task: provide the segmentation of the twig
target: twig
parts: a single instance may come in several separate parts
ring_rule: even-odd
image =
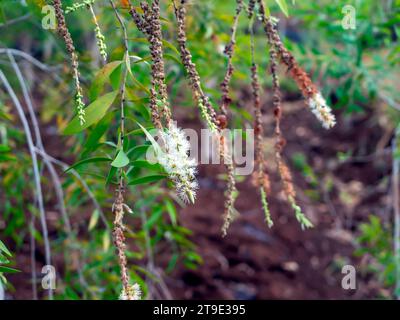
[[[398,151],[398,146],[400,134],[400,124],[396,129],[394,137],[392,143],[392,155],[393,159],[392,164],[392,178],[393,198],[394,220],[394,232],[393,236],[394,240],[394,252],[396,276],[395,295],[399,301],[400,299],[400,208],[399,181],[399,168],[400,162],[397,155]]]
[[[0,28],[9,26],[11,25],[27,19],[32,15],[29,13],[28,13],[24,15],[11,20],[9,20],[3,23],[0,23]]]
[[[35,255],[36,247],[34,235],[35,227],[34,228],[35,220],[35,216],[33,215],[32,214],[29,228],[30,230],[30,249],[31,269],[31,274],[32,288],[33,300],[38,300],[37,289],[36,263]]]
[[[113,1],[111,0],[109,0],[110,3],[115,13],[116,17],[120,24],[123,31],[124,37],[124,42],[125,50],[128,50],[128,41],[127,30],[123,21],[122,18],[118,12],[118,11]]]
[[[15,93],[4,74],[0,69],[0,77],[13,102],[16,107],[21,121],[23,125],[29,149],[30,154],[32,159],[32,163],[34,175],[34,179],[36,195],[37,200],[38,204],[43,236],[44,241],[45,253],[45,259],[47,265],[51,265],[51,252],[46,219],[41,185],[37,158],[30,128],[22,107]],[[52,289],[49,289],[48,292],[49,299],[53,300],[53,294]]]
[[[62,68],[59,66],[49,66],[41,62],[35,58],[23,51],[15,49],[9,48],[0,48],[0,54],[10,53],[14,55],[14,56],[18,56],[26,60],[34,65],[43,71],[48,72],[53,72],[57,70],[60,70]],[[61,81],[62,79],[57,76],[57,80]]]
[[[113,233],[114,243],[117,250],[120,269],[121,279],[123,289],[120,297],[121,299],[132,300],[140,299],[140,297],[135,295],[130,284],[130,278],[128,270],[126,252],[126,242],[124,233],[125,229],[123,223],[124,211],[125,209],[130,210],[128,206],[124,202],[124,193],[125,189],[124,182],[124,169],[120,167],[119,178],[119,183],[116,197],[113,206],[113,212],[115,216]],[[121,114],[120,117],[120,150],[123,150],[124,146],[125,132],[125,112],[124,114],[126,82],[130,64],[126,63],[130,59],[127,33],[125,25],[112,0],[109,0],[123,31],[123,36],[125,51],[125,65],[122,82],[120,88],[120,94],[121,98],[120,109]]]
[[[220,86],[222,93],[221,102],[220,107],[222,115],[226,117],[228,116],[227,111],[227,106],[228,108],[232,100],[229,98],[230,82],[234,71],[234,67],[232,61],[235,48],[236,40],[236,34],[238,26],[239,18],[241,12],[243,8],[243,0],[236,0],[236,8],[233,25],[232,24],[231,30],[230,39],[224,50],[224,54],[228,57],[226,72],[223,80]]]

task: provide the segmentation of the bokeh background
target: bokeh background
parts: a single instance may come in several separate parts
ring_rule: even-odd
[[[284,42],[315,82],[332,107],[338,123],[332,130],[324,130],[310,112],[294,82],[283,67],[280,71],[283,100],[282,132],[287,141],[284,156],[292,171],[300,205],[315,227],[302,231],[283,195],[273,156],[273,116],[268,47],[261,22],[255,22],[256,61],[259,65],[264,129],[264,149],[272,184],[272,191],[268,198],[274,225],[270,230],[265,224],[259,195],[251,176],[237,177],[239,193],[236,204],[239,214],[225,238],[220,237],[226,179],[223,167],[218,165],[200,165],[198,178],[200,187],[195,205],[183,206],[166,181],[128,186],[125,200],[134,212],[126,216],[130,276],[141,285],[147,299],[348,299],[395,298],[400,296],[399,259],[395,249],[399,247],[400,220],[398,189],[400,96],[399,92],[400,22],[399,1],[288,1],[267,1],[271,14],[279,19],[278,28]],[[1,0],[0,5],[0,66],[25,111],[36,143],[40,134],[44,154],[53,161],[55,172],[51,172],[38,154],[42,190],[53,264],[57,272],[56,299],[117,299],[121,290],[119,271],[111,234],[112,210],[116,176],[109,163],[99,158],[114,157],[118,135],[119,103],[114,103],[102,120],[79,134],[67,136],[61,133],[74,115],[74,87],[70,72],[70,63],[63,43],[56,31],[43,29],[41,8],[47,1]],[[0,256],[0,278],[6,299],[47,299],[41,283],[45,252],[32,169],[32,159],[17,110],[4,85],[0,83],[0,239],[12,254]],[[188,42],[205,90],[216,107],[221,96],[219,85],[225,73],[227,59],[222,50],[228,42],[236,1],[191,0],[188,9]],[[143,151],[148,145],[135,121],[150,126],[147,89],[150,85],[149,49],[144,37],[136,28],[125,7],[126,1],[115,1],[127,27],[133,80],[128,83],[127,121],[129,158],[132,163],[127,174],[128,180],[153,174],[159,169],[143,164]],[[97,49],[90,13],[83,9],[67,15],[67,22],[79,56],[81,79],[87,103],[119,86],[121,67],[107,74]],[[181,127],[200,130],[204,125],[193,100],[177,48],[175,19],[170,1],[161,1],[166,70],[173,115]],[[231,128],[252,127],[253,115],[250,82],[250,38],[248,16],[241,14],[233,62],[235,69],[232,83]],[[122,32],[108,1],[96,0],[94,8],[104,35],[110,62],[123,60]],[[344,290],[341,285],[344,265],[355,266],[358,286],[353,290]],[[355,30],[342,27],[344,5],[353,5],[356,16]],[[23,86],[16,72],[15,63],[20,68]],[[63,1],[64,9],[74,1]]]

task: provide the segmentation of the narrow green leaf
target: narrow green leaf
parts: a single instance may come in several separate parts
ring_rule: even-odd
[[[112,181],[112,180],[114,177],[117,171],[117,168],[112,166],[111,165],[110,170],[108,174],[106,180],[106,184],[104,185],[108,186]]]
[[[150,146],[151,145],[140,145],[134,147],[127,152],[127,156],[131,159],[135,160],[145,154]]]
[[[129,165],[129,159],[123,150],[122,148],[118,153],[114,160],[111,164],[111,166],[119,168],[126,166],[128,163]]]
[[[88,136],[87,140],[84,145],[84,149],[85,149],[84,153],[83,152],[82,157],[84,157],[84,154],[86,155],[95,150],[100,145],[99,141],[101,138],[110,127],[110,123],[113,117],[113,113],[108,113],[93,129]]]
[[[144,226],[144,228],[148,230],[151,229],[154,224],[159,220],[162,215],[163,212],[161,208],[159,208],[152,212],[152,213],[150,217],[146,222]]]
[[[98,210],[96,209],[95,209],[91,217],[89,222],[88,231],[90,231],[96,226],[99,219],[100,214]]]
[[[177,224],[177,214],[176,209],[172,202],[168,199],[166,199],[165,202],[165,207],[170,217],[171,221],[174,226]]]
[[[160,164],[156,163],[151,163],[145,160],[137,160],[130,163],[134,166],[132,167],[145,168],[150,170],[159,171],[163,170],[163,168]]]
[[[145,135],[145,132],[141,128],[139,129],[135,129],[125,134],[125,136],[132,135],[136,136],[140,136]],[[148,131],[152,130],[154,128],[152,127],[147,127],[149,128],[144,128]]]
[[[116,67],[110,75],[109,77],[110,79],[110,83],[113,90],[119,90],[121,85],[122,77],[122,64],[120,64],[120,65]]]
[[[153,137],[141,124],[137,123],[141,129],[142,129],[145,134],[147,138],[151,143],[155,151],[155,153],[156,155],[161,153],[162,151],[159,145],[155,140]]]
[[[275,0],[278,5],[282,11],[285,15],[287,17],[289,16],[287,2],[286,4],[286,0]]]
[[[134,77],[132,73],[130,73],[131,78],[135,85],[144,91],[148,94],[150,94],[150,90],[144,86],[141,82],[137,80],[135,76]]]
[[[149,62],[147,62],[151,60],[151,56],[147,56],[143,58],[135,55],[131,55],[130,58],[131,58],[135,61],[132,63],[136,64],[139,63],[144,62],[146,65],[151,66]]]
[[[180,52],[178,50],[173,44],[165,40],[162,40],[162,42],[164,46],[169,48],[173,50],[178,56],[180,56]]]
[[[158,181],[163,179],[167,177],[166,175],[152,175],[148,176],[139,178],[133,180],[128,183],[130,185],[135,185],[149,183]]]
[[[165,58],[173,61],[180,65],[182,64],[182,62],[179,58],[174,55],[170,54],[164,54],[164,56]]]
[[[9,261],[4,255],[0,253],[0,265],[3,264],[8,264],[9,262]]]
[[[103,250],[104,252],[108,251],[108,250],[110,247],[111,239],[110,241],[110,236],[108,232],[109,231],[105,231],[103,235],[102,241],[103,243]]]
[[[106,82],[108,81],[111,74],[122,62],[123,61],[114,61],[107,64],[100,70],[98,72],[96,75],[92,85],[89,91],[89,96],[91,101],[95,100],[101,92]]]
[[[64,171],[64,173],[66,173],[71,170],[74,169],[76,169],[81,166],[85,164],[90,163],[103,162],[112,161],[112,159],[105,157],[95,157],[91,158],[87,158],[77,162]]]
[[[116,97],[119,91],[114,91],[104,95],[97,99],[88,106],[85,110],[85,122],[82,126],[77,116],[74,117],[64,130],[63,133],[64,135],[68,135],[77,133],[87,128],[98,121],[103,118],[106,112],[112,104]]]
[[[17,273],[21,271],[13,268],[2,266],[0,266],[0,273]]]
[[[0,252],[4,252],[7,255],[11,257],[12,255],[11,253],[7,248],[4,243],[0,240]]]
[[[175,253],[175,254],[172,255],[170,261],[169,261],[166,269],[167,273],[172,272],[176,265],[178,261],[179,256],[180,255]]]

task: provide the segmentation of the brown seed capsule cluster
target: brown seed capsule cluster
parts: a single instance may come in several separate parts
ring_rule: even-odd
[[[336,122],[335,117],[330,107],[329,107],[319,91],[305,71],[301,68],[292,54],[285,48],[273,23],[271,19],[266,17],[264,4],[262,0],[258,0],[259,6],[259,11],[264,25],[264,29],[267,35],[269,44],[275,48],[280,61],[288,68],[288,72],[295,81],[307,102],[311,110],[324,127],[328,129],[334,126]]]
[[[228,179],[227,184],[227,188],[225,192],[225,197],[224,210],[222,231],[222,235],[224,238],[227,234],[228,229],[231,223],[235,218],[235,210],[234,205],[237,191],[235,179],[234,174],[234,168],[233,161],[231,156],[231,152],[226,144],[225,136],[221,134],[220,139],[220,148],[223,150],[219,156],[223,157],[223,162],[225,167],[227,171]]]
[[[268,205],[267,196],[270,191],[270,179],[265,164],[264,154],[262,145],[263,137],[262,112],[260,94],[260,87],[258,75],[258,68],[255,61],[254,46],[254,38],[253,23],[251,23],[249,27],[250,35],[250,39],[251,63],[251,84],[253,101],[254,111],[254,124],[255,146],[255,165],[256,169],[253,175],[254,179],[254,183],[260,190],[260,196],[265,215],[265,220],[270,228],[273,224]],[[251,22],[254,20],[252,20],[255,2],[254,4],[249,3],[248,12],[248,16]]]
[[[272,76],[273,92],[273,101],[275,121],[275,135],[276,139],[275,146],[275,152],[278,169],[281,179],[282,179],[285,193],[288,199],[295,197],[294,188],[292,178],[289,169],[282,159],[282,153],[285,142],[284,138],[282,136],[280,125],[282,113],[280,88],[277,70],[277,54],[276,49],[272,42],[272,34],[268,31],[268,39],[270,46],[270,71]]]
[[[179,7],[174,2],[175,15],[177,20],[178,32],[177,40],[178,42],[182,63],[186,71],[194,98],[198,101],[202,116],[204,117],[209,128],[213,130],[218,126],[218,122],[215,111],[208,98],[202,90],[200,78],[194,62],[193,64],[191,53],[187,45],[187,40],[185,24],[186,22],[186,10],[185,5],[188,0],[181,0]]]
[[[277,41],[277,37],[279,37],[270,19],[266,18],[264,5],[262,0],[258,0],[259,6],[259,12],[264,23],[264,27],[267,37],[270,53],[270,70],[272,77],[273,100],[275,123],[275,156],[279,174],[283,183],[283,187],[287,200],[295,211],[297,220],[298,220],[303,228],[312,226],[311,222],[306,218],[297,204],[295,198],[296,196],[292,176],[288,167],[282,158],[282,152],[286,142],[282,135],[280,125],[282,114],[281,99],[281,95],[277,69],[278,61],[278,55],[282,60],[282,51],[283,46],[279,38],[279,44]]]
[[[133,296],[130,295],[130,278],[128,273],[127,264],[127,258],[125,252],[126,248],[123,223],[124,211],[123,186],[120,186],[117,191],[115,201],[113,205],[114,223],[113,236],[114,244],[116,248],[119,262],[121,278],[122,283],[123,287],[123,291],[127,296],[127,300],[133,300]]]
[[[252,90],[254,109],[255,116],[254,123],[255,145],[255,162],[258,174],[258,186],[262,186],[264,189],[264,191],[267,195],[269,192],[269,180],[268,175],[264,166],[265,161],[264,158],[264,153],[262,147],[263,134],[262,117],[262,113],[260,99],[259,90],[259,82],[257,72],[257,65],[254,63],[251,69],[252,85]]]
[[[294,57],[284,46],[275,27],[270,19],[265,18],[265,30],[269,38],[272,45],[276,48],[278,57],[287,67],[290,74],[297,84],[304,97],[307,99],[312,97],[319,92],[316,87],[306,72],[300,67],[298,63]]]
[[[248,6],[247,7],[247,11],[248,17],[250,20],[253,16],[256,3],[256,0],[249,0]]]
[[[186,10],[185,5],[188,0],[181,0],[178,7],[174,1],[175,15],[177,20],[178,30],[178,42],[180,51],[181,59],[187,73],[194,98],[198,101],[203,117],[205,118],[210,129],[216,128],[219,136],[219,146],[220,158],[226,169],[228,178],[227,185],[227,189],[225,194],[224,213],[224,221],[222,229],[223,236],[225,236],[231,222],[234,218],[234,205],[236,190],[234,171],[234,167],[229,149],[227,146],[225,138],[222,132],[228,125],[227,117],[226,113],[217,115],[208,98],[204,93],[201,87],[201,81],[195,65],[192,60],[192,56],[187,45],[187,40],[185,24],[186,20]],[[235,21],[235,26],[237,23],[238,16],[242,8],[242,1],[237,2],[241,4],[236,12]],[[230,56],[229,61],[233,53],[233,49],[229,52]],[[236,32],[236,25],[233,32]],[[226,83],[229,84],[229,78]],[[228,67],[228,69],[233,67]]]
[[[231,104],[231,100],[229,96],[229,85],[234,71],[234,67],[232,61],[232,59],[235,47],[236,39],[236,33],[238,25],[239,16],[243,8],[243,0],[236,0],[236,10],[233,24],[231,28],[231,35],[229,43],[225,47],[224,53],[228,58],[227,69],[223,80],[220,86],[222,93],[221,103],[220,108],[223,115],[227,116],[227,107]]]
[[[61,0],[54,0],[53,4],[55,11],[56,18],[58,23],[57,26],[57,30],[60,35],[64,40],[66,47],[67,50],[71,57],[72,62],[72,66],[73,68],[77,68],[78,67],[78,63],[73,42],[73,41],[66,25],[66,23],[63,11],[62,6]]]
[[[76,94],[75,98],[78,117],[82,125],[85,121],[85,113],[83,99],[82,89],[80,85],[79,76],[78,65],[79,67],[78,59],[70,32],[68,30],[63,12],[61,0],[54,0],[53,3],[54,8],[57,21],[57,30],[60,35],[63,39],[65,43],[68,54],[69,53],[71,61],[72,72],[75,82],[75,86]]]
[[[130,7],[130,13],[138,29],[145,34],[149,43],[150,51],[152,59],[151,73],[152,79],[152,84],[150,100],[150,106],[152,115],[153,123],[158,129],[162,129],[162,119],[164,118],[167,127],[171,126],[171,112],[168,101],[167,88],[165,80],[165,72],[162,42],[162,34],[160,18],[160,5],[159,0],[153,0],[150,6],[147,2],[141,2],[141,8],[143,12],[141,16],[133,6]]]

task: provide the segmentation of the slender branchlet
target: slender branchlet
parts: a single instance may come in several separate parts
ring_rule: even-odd
[[[77,10],[91,5],[94,4],[95,0],[83,0],[82,2],[78,3],[73,3],[72,6],[68,6],[65,11],[66,14],[77,11]]]
[[[235,48],[236,40],[236,33],[238,25],[239,16],[243,8],[243,0],[236,0],[236,9],[233,24],[231,28],[231,34],[229,43],[225,46],[224,54],[228,57],[227,68],[223,81],[220,85],[222,93],[221,104],[220,106],[222,115],[227,116],[227,106],[229,106],[231,102],[229,95],[229,86],[234,70],[232,59]]]
[[[99,49],[100,54],[105,62],[107,61],[107,53],[106,51],[107,47],[105,42],[105,38],[101,30],[93,7],[95,0],[85,0],[80,3],[75,3],[71,6],[67,7],[65,11],[66,14],[73,12],[84,7],[86,7],[90,12],[92,16],[93,22],[95,25],[95,36],[97,41],[97,45]]]
[[[237,195],[237,191],[236,186],[234,174],[234,167],[232,161],[227,158],[230,157],[229,152],[225,152],[225,159],[224,161],[228,176],[227,190],[225,192],[224,215],[224,220],[222,228],[222,236],[225,237],[231,223],[235,218],[236,211],[234,207],[235,200]],[[222,135],[220,139],[225,139]],[[223,144],[224,142],[220,143]]]
[[[243,0],[236,0],[236,7],[233,24],[231,28],[231,34],[229,43],[225,46],[224,54],[228,57],[227,68],[224,78],[220,86],[222,94],[220,108],[221,114],[217,116],[217,120],[220,130],[226,129],[228,121],[227,107],[230,105],[229,90],[230,81],[232,77],[234,70],[232,59],[235,47],[236,39],[236,33],[240,14],[243,8]],[[235,217],[235,210],[234,205],[237,192],[234,171],[234,166],[231,154],[226,142],[224,135],[220,135],[220,157],[224,164],[227,171],[228,179],[227,188],[225,198],[224,221],[222,229],[222,235],[226,236],[228,228]]]
[[[264,185],[263,187],[260,187],[260,194],[262,205],[262,207],[264,211],[265,217],[265,221],[270,229],[273,225],[273,220],[272,220],[268,204],[267,200],[267,196]]]
[[[253,18],[256,2],[258,0],[249,0],[247,7],[247,11],[248,17],[250,20]]]
[[[268,226],[272,227],[273,223],[268,206],[267,195],[270,190],[270,179],[265,167],[265,162],[262,144],[263,138],[263,133],[262,112],[260,96],[260,86],[258,76],[258,67],[255,61],[254,48],[254,41],[253,26],[252,11],[249,11],[250,23],[249,28],[250,34],[251,66],[251,82],[254,111],[254,123],[255,145],[255,149],[256,183],[260,190],[260,195],[266,221]]]
[[[217,127],[216,123],[217,123],[216,115],[215,111],[208,98],[204,93],[201,86],[200,76],[199,75],[195,64],[192,60],[192,56],[187,45],[187,40],[185,24],[186,22],[186,10],[185,5],[188,0],[181,0],[179,7],[173,2],[178,29],[178,34],[177,38],[179,46],[182,63],[186,71],[190,86],[194,97],[198,104],[202,116],[205,120],[209,128],[214,131]]]
[[[123,220],[124,214],[126,210],[130,211],[130,209],[124,202],[124,196],[123,198],[124,189],[121,183],[116,192],[116,197],[113,206],[114,221],[113,236],[114,243],[117,250],[118,257],[120,268],[121,279],[122,285],[122,292],[119,299],[126,300],[140,300],[140,288],[136,284],[132,286],[130,284],[130,277],[128,271],[127,264],[126,249]]]
[[[312,227],[312,224],[301,211],[300,207],[296,203],[296,195],[291,174],[289,169],[282,158],[282,152],[286,142],[282,135],[280,124],[282,115],[280,86],[277,71],[277,53],[276,48],[273,43],[273,36],[269,28],[267,31],[267,36],[270,49],[270,71],[272,76],[273,92],[273,101],[275,121],[275,135],[276,139],[275,146],[275,155],[279,174],[283,184],[283,189],[287,199],[290,204],[295,211],[296,218],[303,228]]]
[[[57,27],[58,32],[64,40],[67,50],[70,56],[73,77],[75,81],[75,87],[76,91],[75,98],[77,112],[80,123],[83,125],[85,121],[85,114],[82,89],[80,84],[78,66],[78,57],[76,53],[72,38],[68,30],[63,12],[61,0],[54,0],[53,3],[58,24]]]
[[[319,91],[305,71],[301,68],[291,52],[287,50],[283,44],[271,18],[266,16],[264,3],[263,0],[257,0],[259,4],[259,10],[264,27],[270,46],[274,46],[280,61],[288,68],[288,72],[295,81],[307,102],[311,110],[324,127],[328,129],[334,126],[336,122],[335,118],[330,107],[329,107]]]
[[[101,30],[92,4],[88,5],[89,10],[91,13],[93,21],[95,25],[95,34],[97,42],[97,45],[99,49],[99,52],[105,63],[107,60],[107,47],[105,42],[105,38]]]

